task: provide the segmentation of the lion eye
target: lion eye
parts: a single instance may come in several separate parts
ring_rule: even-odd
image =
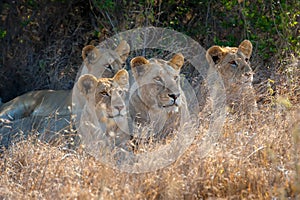
[[[230,63],[232,67],[235,68],[239,65],[233,60],[234,61],[229,62],[229,65]]]
[[[105,91],[103,91],[99,93],[103,96],[109,96],[109,93]]]
[[[155,76],[154,81],[159,83],[163,83],[163,81],[160,77],[156,77]]]

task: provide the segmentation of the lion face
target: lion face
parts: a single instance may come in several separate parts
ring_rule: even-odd
[[[127,58],[129,54],[130,50],[130,48],[127,42],[123,40],[118,46],[115,50],[105,49],[101,49],[96,47],[92,45],[89,45],[83,48],[82,53],[82,57],[84,61],[84,65],[82,74],[86,74],[87,72],[97,77],[113,77],[116,73],[118,71],[123,68],[123,65]]]
[[[245,40],[237,47],[227,47],[213,46],[207,50],[206,57],[210,65],[216,69],[222,78],[225,86],[227,103],[231,108],[235,108],[239,107],[243,110],[254,110],[251,108],[256,108],[256,104],[254,90],[252,85],[253,79],[253,72],[249,62],[252,52],[252,46],[251,41]]]
[[[214,46],[208,49],[206,56],[209,63],[214,66],[220,74],[223,79],[226,88],[232,87],[234,85],[246,85],[252,84],[253,78],[253,72],[250,66],[249,60],[251,56],[252,50],[252,45],[250,41],[246,40],[240,44],[238,48],[236,47],[226,47]]]
[[[83,75],[79,78],[78,84],[79,90],[86,100],[88,106],[95,111],[99,123],[105,124],[107,128],[114,126],[119,123],[126,123],[126,110],[125,101],[126,93],[128,90],[129,85],[129,81],[128,72],[123,69],[119,70],[113,78],[102,78],[98,79],[94,76],[89,74]]]
[[[133,72],[134,77],[138,86],[138,94],[143,103],[149,108],[156,110],[164,110],[168,112],[175,111],[176,113],[181,104],[181,92],[179,78],[180,80],[179,73],[181,68],[183,64],[184,58],[182,54],[176,54],[171,60],[167,61],[161,59],[157,59],[153,58],[148,60],[143,57],[136,57],[131,60],[131,68]]]

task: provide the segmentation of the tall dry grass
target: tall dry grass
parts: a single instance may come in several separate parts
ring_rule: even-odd
[[[217,199],[300,199],[300,126],[299,69],[295,67],[292,75],[284,72],[280,75],[277,96],[272,96],[272,101],[265,105],[261,105],[258,113],[251,117],[228,115],[224,128],[217,142],[207,156],[203,157],[196,144],[201,140],[201,136],[197,137],[192,145],[176,162],[169,166],[154,172],[139,174],[129,174],[114,170],[102,164],[87,154],[80,148],[76,151],[65,149],[58,146],[54,146],[32,139],[21,141],[4,152],[0,160],[0,199],[7,199]]]

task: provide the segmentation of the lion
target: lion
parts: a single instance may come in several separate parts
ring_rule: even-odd
[[[254,89],[252,84],[253,80],[253,74],[254,74],[249,62],[252,52],[252,44],[249,40],[245,40],[237,47],[221,47],[216,45],[211,47],[207,50],[206,56],[207,60],[211,67],[214,67],[220,75],[223,81],[226,97],[226,103],[230,111],[234,113],[238,111],[239,112],[250,113],[256,110],[257,107]]]
[[[23,118],[33,116],[46,116],[53,115],[64,116],[68,116],[71,114],[72,102],[72,90],[41,90],[37,91],[32,91],[24,94],[6,103],[1,106],[0,114],[0,118],[5,119],[12,121]],[[121,41],[119,45],[115,50],[103,49],[98,48],[91,45],[84,47],[82,51],[82,55],[84,62],[82,67],[81,74],[85,74],[87,73],[92,74],[98,77],[113,77],[115,73],[119,70],[123,68],[123,65],[127,58],[130,51],[130,48],[126,41]],[[81,98],[74,90],[75,94],[73,94],[73,98]]]
[[[104,133],[112,139],[114,145],[118,145],[125,144],[130,138],[128,127],[127,114],[125,102],[125,98],[129,88],[129,76],[126,70],[122,69],[117,72],[113,78],[100,78],[98,79],[94,76],[90,74],[86,74],[81,76],[78,81],[78,88],[80,92],[86,101],[82,112],[79,129],[86,142],[90,137],[93,138],[97,132],[100,127],[100,132]]]
[[[102,77],[106,77],[110,78],[114,76],[116,72],[120,70],[124,64],[130,52],[130,47],[128,43],[124,40],[122,40],[115,50],[108,49],[104,49],[90,45],[85,46],[82,51],[83,65],[82,70],[81,68],[81,73],[78,73],[78,78],[77,76],[76,81],[81,75],[86,74],[91,74],[99,78]]]
[[[99,78],[103,77],[110,78],[114,76],[116,72],[123,68],[123,64],[124,64],[130,52],[130,47],[126,41],[122,40],[115,50],[103,49],[89,45],[83,48],[82,57],[84,61],[82,69],[78,76],[76,80],[82,75],[87,74],[91,74]],[[72,92],[72,97],[73,103],[77,103],[72,105],[72,112],[76,117],[77,121],[79,121],[82,109],[85,103],[85,99],[80,95],[77,83],[77,81],[74,85]]]
[[[180,86],[180,70],[184,63],[184,58],[181,53],[177,53],[168,61],[160,59],[152,58],[148,60],[141,56],[133,58],[130,63],[132,72],[135,82],[131,87],[131,90],[129,104],[130,116],[136,125],[152,125],[153,129],[153,136],[161,138],[173,131],[176,127],[175,125],[182,110],[182,108],[186,106],[184,94]],[[143,136],[148,138],[149,136]]]
[[[0,132],[2,139],[0,137],[0,148],[3,144],[6,148],[11,142],[12,138],[18,137],[20,132],[27,134],[33,131],[41,133],[50,133],[46,138],[52,138],[52,135],[64,131],[70,127],[74,127],[73,119],[73,115],[80,111],[84,104],[81,96],[77,89],[77,84],[75,84],[72,90],[46,90],[32,91],[19,96],[12,100],[3,104],[0,108]],[[130,51],[130,47],[126,41],[121,41],[117,48],[115,50],[103,49],[89,45],[83,48],[82,52],[82,56],[84,60],[80,75],[88,73],[92,74],[97,77],[113,77],[118,70],[122,69]],[[73,101],[79,102],[76,109],[73,109],[74,105],[71,105]],[[43,139],[43,141],[48,141],[48,139]]]

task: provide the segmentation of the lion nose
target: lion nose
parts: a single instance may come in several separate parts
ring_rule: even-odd
[[[176,100],[180,95],[181,94],[168,94],[169,97],[174,99],[175,102]]]
[[[124,110],[124,106],[114,106],[114,108],[120,112],[123,108]]]

